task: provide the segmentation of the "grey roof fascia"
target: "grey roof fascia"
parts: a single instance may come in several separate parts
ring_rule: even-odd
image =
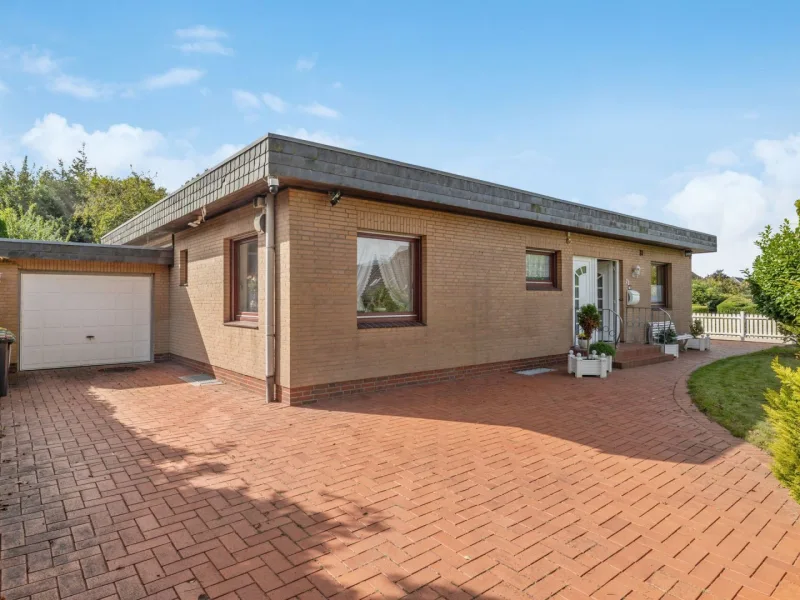
[[[263,180],[268,174],[286,182],[367,194],[391,201],[526,223],[701,252],[716,252],[716,237],[711,235],[470,178],[275,134],[269,134],[193,180],[177,191],[103,237],[103,242],[114,244],[141,240],[146,234],[197,213],[202,206],[220,202],[229,195]]]
[[[56,260],[74,260],[112,263],[127,263],[173,265],[173,248],[156,248],[136,246],[94,244],[66,242],[24,240],[0,238],[0,256],[11,259],[21,258]]]

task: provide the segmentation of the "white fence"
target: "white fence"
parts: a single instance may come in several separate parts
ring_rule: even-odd
[[[778,330],[777,323],[768,317],[741,312],[732,314],[692,313],[692,321],[699,319],[702,323],[706,334],[710,335],[714,339],[737,339],[743,341],[783,341],[783,337]]]

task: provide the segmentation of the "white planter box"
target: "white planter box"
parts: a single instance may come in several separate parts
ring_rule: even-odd
[[[702,351],[707,351],[711,349],[711,337],[707,335],[703,337],[694,338],[687,340],[686,347],[688,349],[692,349]]]
[[[677,344],[662,344],[662,351],[664,354],[668,354],[678,358],[680,349],[680,345],[676,343]]]
[[[608,373],[612,371],[612,367],[613,357],[602,355],[598,356],[594,353],[593,358],[589,358],[574,354],[571,350],[568,355],[568,373],[573,374],[580,379],[584,376],[597,376],[601,378],[606,378]]]

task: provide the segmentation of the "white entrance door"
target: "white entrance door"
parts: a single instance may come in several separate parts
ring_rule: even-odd
[[[152,361],[151,333],[152,278],[147,276],[56,274],[23,273],[21,277],[20,344],[20,369],[25,370]]]
[[[577,335],[579,332],[575,321],[577,312],[581,307],[587,304],[593,304],[597,307],[597,259],[586,257],[574,257],[573,264],[574,297],[573,314],[573,322],[575,334],[575,343],[577,343]]]

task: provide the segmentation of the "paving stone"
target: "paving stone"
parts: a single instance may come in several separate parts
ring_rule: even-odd
[[[800,579],[799,509],[769,471],[769,457],[725,432],[696,411],[684,391],[687,373],[710,360],[757,349],[758,345],[718,342],[710,353],[685,353],[676,361],[612,373],[608,380],[573,379],[558,371],[531,378],[501,373],[469,381],[415,387],[297,407],[265,404],[261,396],[232,385],[196,388],[177,379],[189,371],[173,363],[143,366],[131,373],[103,373],[93,368],[23,373],[0,406],[3,422],[17,423],[3,438],[4,466],[0,490],[10,489],[19,512],[0,523],[2,594],[8,600],[140,600],[198,600],[204,593],[214,600],[356,597],[464,598],[479,594],[492,598],[693,597],[706,592],[717,597],[794,597]]]

